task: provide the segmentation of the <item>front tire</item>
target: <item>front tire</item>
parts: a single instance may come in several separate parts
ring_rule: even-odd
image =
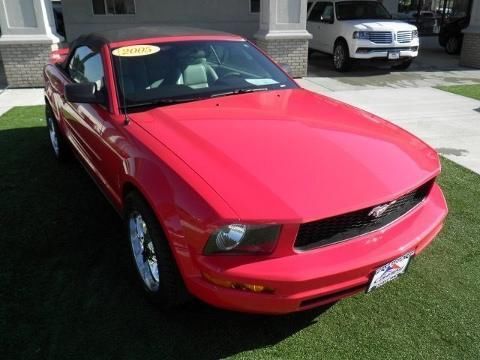
[[[450,36],[447,40],[445,47],[445,50],[448,54],[452,55],[460,53],[461,43],[460,39],[458,37],[454,36]]]
[[[349,70],[351,63],[351,61],[347,44],[342,40],[336,42],[333,53],[333,64],[336,71],[340,72],[344,72]]]
[[[147,295],[155,304],[164,309],[169,309],[183,304],[187,301],[189,297],[167,240],[164,235],[156,217],[146,201],[136,192],[132,192],[125,198],[125,225],[134,265],[140,281]]]
[[[67,141],[64,136],[61,132],[59,128],[57,120],[55,117],[50,105],[47,103],[45,107],[45,114],[51,147],[53,151],[54,155],[57,159],[62,162],[70,159],[70,149],[68,145]]]

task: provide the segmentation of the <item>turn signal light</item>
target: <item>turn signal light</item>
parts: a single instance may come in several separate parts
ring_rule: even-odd
[[[256,293],[267,293],[271,294],[275,291],[273,289],[262,285],[241,283],[215,277],[207,273],[202,272],[203,277],[209,282],[213,284],[221,287],[234,289],[248,291]]]

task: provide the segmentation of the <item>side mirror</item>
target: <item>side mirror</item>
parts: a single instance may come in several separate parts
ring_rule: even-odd
[[[75,103],[81,103],[104,104],[105,102],[105,98],[104,94],[96,90],[96,84],[92,82],[86,83],[74,83],[65,85],[64,92],[65,97],[67,101]]]
[[[284,71],[289,75],[292,76],[292,71],[291,66],[287,63],[280,63],[279,65],[283,70]]]
[[[333,17],[331,16],[321,16],[320,20],[322,21],[320,22],[327,23],[331,23],[329,24],[333,23]]]

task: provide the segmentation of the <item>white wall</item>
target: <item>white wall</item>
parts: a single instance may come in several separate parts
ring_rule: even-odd
[[[64,20],[66,28],[67,40],[71,41],[81,34],[108,29],[122,28],[126,25],[184,25],[225,31],[235,33],[252,38],[259,26],[259,14],[250,14],[250,0],[136,0],[136,15],[93,15],[91,0],[63,0],[63,6]]]

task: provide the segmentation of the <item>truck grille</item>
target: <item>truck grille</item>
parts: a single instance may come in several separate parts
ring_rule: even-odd
[[[404,195],[392,202],[328,218],[307,223],[301,224],[299,230],[295,243],[295,248],[301,250],[306,250],[332,244],[377,230],[391,223],[414,208],[424,200],[433,186],[434,180],[432,180],[413,191]],[[390,204],[383,213],[372,214],[382,205],[386,205]]]
[[[392,32],[369,32],[369,40],[374,43],[381,44],[389,44],[393,42],[393,39]]]
[[[408,43],[412,41],[413,37],[412,31],[401,31],[397,32],[397,41],[400,43]]]

